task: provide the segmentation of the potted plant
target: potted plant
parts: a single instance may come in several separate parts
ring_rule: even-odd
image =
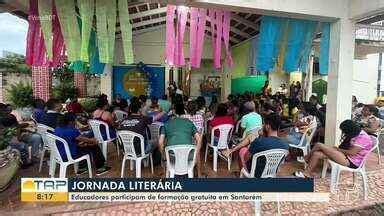
[[[7,90],[7,98],[10,102],[16,109],[16,110],[20,115],[23,120],[30,120],[30,117],[33,111],[32,105],[33,103],[33,95],[32,86],[29,84],[21,82],[14,84],[12,84]]]
[[[12,149],[9,145],[12,139],[16,134],[16,128],[11,128],[7,127],[9,128],[4,128],[0,129],[0,174],[1,172],[0,179],[0,191],[1,191],[5,190],[17,172],[20,166],[20,155],[18,151],[14,149]]]

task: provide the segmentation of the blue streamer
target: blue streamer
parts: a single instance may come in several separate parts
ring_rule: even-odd
[[[319,67],[319,73],[322,75],[326,75],[328,74],[329,64],[329,53],[330,33],[330,23],[322,23],[322,30],[320,48]]]

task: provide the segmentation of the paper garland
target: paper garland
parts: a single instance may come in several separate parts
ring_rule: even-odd
[[[88,53],[89,43],[92,25],[94,12],[94,0],[78,0],[79,9],[80,13],[81,21],[81,51],[80,60],[85,62],[89,62],[89,57]]]
[[[53,56],[52,51],[52,36],[53,38],[52,31],[52,0],[38,0],[38,6],[39,18],[40,24],[44,39],[46,50],[47,55],[49,60],[52,60]]]
[[[206,23],[206,13],[207,13],[206,9],[192,8],[191,7],[190,14],[190,47],[189,45],[190,51],[190,59],[191,67],[198,68],[199,68],[201,64],[201,60],[203,49],[204,40]]]
[[[126,64],[130,64],[134,63],[133,49],[132,46],[132,28],[131,24],[129,20],[129,16],[128,5],[127,0],[118,0],[118,6],[120,25],[121,33],[123,46],[124,54],[124,63]]]
[[[56,4],[56,7],[60,21],[60,24],[67,50],[68,61],[73,61],[80,60],[81,39],[80,32],[78,25],[76,12],[75,9],[75,4],[74,0],[55,0]]]
[[[115,32],[116,24],[116,1],[102,0],[96,0],[96,11],[97,37],[98,41],[99,53],[100,62],[105,63],[113,63],[114,57]]]

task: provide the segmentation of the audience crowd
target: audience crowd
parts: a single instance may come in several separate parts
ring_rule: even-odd
[[[294,172],[297,177],[310,177],[315,176],[315,168],[321,159],[328,158],[342,165],[356,168],[361,164],[364,157],[374,145],[368,135],[377,136],[381,128],[381,113],[384,103],[380,102],[379,106],[359,104],[355,96],[352,102],[353,110],[351,120],[344,121],[340,126],[343,136],[339,148],[324,145],[324,135],[326,104],[322,104],[315,95],[311,96],[310,100],[306,102],[302,100],[302,91],[300,82],[292,84],[288,90],[284,83],[272,95],[273,91],[267,80],[260,93],[248,92],[235,95],[228,95],[227,100],[219,102],[216,96],[209,98],[204,97],[190,98],[181,94],[183,91],[173,85],[168,88],[169,94],[159,98],[154,97],[150,98],[144,95],[127,100],[117,94],[111,103],[104,93],[97,98],[96,110],[92,113],[86,113],[76,98],[72,98],[65,108],[59,100],[52,98],[45,102],[40,99],[35,99],[33,118],[36,123],[45,125],[54,129],[53,133],[67,141],[72,157],[76,158],[86,154],[91,156],[97,175],[101,175],[107,172],[113,166],[118,165],[107,163],[92,130],[87,124],[86,118],[99,120],[107,124],[109,129],[103,128],[101,132],[103,139],[107,139],[106,131],[109,131],[110,138],[115,138],[120,130],[127,130],[142,135],[144,139],[145,153],[152,153],[155,161],[165,160],[164,148],[168,146],[181,145],[196,145],[196,167],[198,176],[204,176],[200,157],[201,151],[209,143],[217,144],[221,135],[218,129],[211,134],[212,129],[224,125],[233,125],[232,135],[228,140],[228,148],[220,151],[225,157],[233,156],[237,157],[241,168],[250,169],[253,155],[263,151],[274,149],[287,149],[290,153],[284,160],[291,160],[304,154],[294,149],[291,145],[304,145],[307,141],[311,142],[311,151],[303,157],[308,164],[305,170]],[[27,123],[19,122],[13,114],[11,106],[4,104],[0,104],[0,128],[2,133],[5,128],[12,127],[17,128],[18,133],[11,142],[10,146],[20,151],[22,160],[22,167],[26,168],[35,162],[39,162],[42,143],[41,138],[34,128]],[[157,142],[150,142],[152,135],[149,129],[150,124],[162,124]],[[254,177],[261,177],[266,161],[259,161]],[[135,154],[141,154],[141,142],[138,138],[134,143]],[[65,161],[67,156],[61,143],[56,143],[62,157]],[[87,163],[79,165],[78,175],[87,172]],[[119,119],[115,110],[125,111],[127,115]],[[314,136],[308,140],[308,132],[314,131]]]

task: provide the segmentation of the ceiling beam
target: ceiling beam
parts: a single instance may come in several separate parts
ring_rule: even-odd
[[[145,11],[132,14],[130,14],[130,18],[131,20],[133,19],[142,18],[144,17],[153,15],[158,14],[164,13],[168,10],[167,9],[166,7],[160,7],[162,8],[152,9],[154,10],[149,10]]]
[[[245,25],[254,29],[254,30],[258,30],[258,29],[257,25],[258,26],[256,22],[252,22],[234,13],[231,14],[231,19],[235,20],[236,22],[241,23]]]
[[[166,21],[166,17],[160,17],[158,18],[152,19],[139,22],[132,24],[132,28],[135,28],[148,25],[158,23],[165,21]]]
[[[230,28],[230,32],[231,31],[236,34],[246,38],[249,38],[253,36],[249,34],[240,30],[238,30],[238,29],[231,26]],[[207,21],[211,23],[211,20],[209,16],[207,16]],[[212,27],[212,24],[211,25]]]

